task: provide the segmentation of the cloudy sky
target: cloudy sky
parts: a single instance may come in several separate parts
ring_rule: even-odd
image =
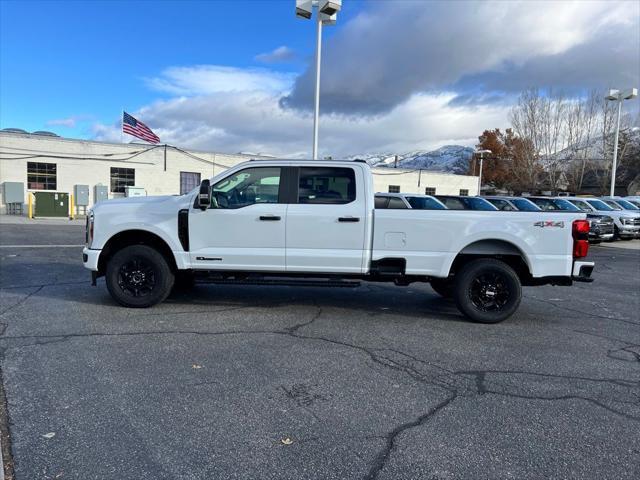
[[[314,23],[293,17],[293,0],[273,1],[158,2],[154,3],[96,2],[0,2],[0,126],[51,130],[63,136],[121,141],[118,118],[123,107],[149,125],[166,142],[184,147],[227,152],[243,151],[288,156],[309,156],[311,148],[315,34]],[[345,0],[337,25],[324,30],[321,100],[320,154],[336,156],[376,152],[399,153],[451,144],[473,145],[484,128],[508,127],[508,111],[521,90],[533,86],[553,89],[577,97],[594,88],[640,86],[640,2],[465,1]]]

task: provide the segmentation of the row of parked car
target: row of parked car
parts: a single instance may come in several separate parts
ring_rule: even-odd
[[[536,196],[521,197],[509,196],[480,196],[429,195],[394,193],[377,193],[375,197],[375,209],[390,209],[463,210],[533,212],[547,211],[562,212],[585,212],[590,225],[589,241],[593,243],[623,239],[640,238],[640,197],[574,197],[566,196],[558,197]]]

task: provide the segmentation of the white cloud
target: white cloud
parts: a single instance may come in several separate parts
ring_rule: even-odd
[[[323,61],[320,134],[320,154],[337,158],[359,153],[403,153],[414,150],[436,148],[445,144],[473,145],[484,129],[508,126],[509,103],[521,89],[530,86],[587,89],[605,82],[634,85],[638,83],[638,48],[640,4],[633,2],[396,2],[368,2],[366,9],[327,40]],[[145,106],[133,113],[157,132],[163,141],[184,147],[224,152],[252,151],[290,157],[309,157],[311,148],[312,120],[313,66],[300,76],[262,68],[242,68],[213,65],[169,67],[157,77],[146,79],[148,87],[171,96]],[[119,127],[96,124],[93,131],[97,138],[112,140],[120,138]],[[260,56],[265,62],[288,53],[281,47]]]
[[[281,108],[278,95],[267,92],[227,92],[208,95],[176,98],[157,102],[141,109],[136,115],[153,128],[163,141],[183,147],[224,152],[250,151],[286,157],[310,157],[312,134],[312,116],[304,112]],[[453,107],[448,104],[455,93],[436,94],[416,94],[387,114],[370,117],[361,117],[332,114],[322,116],[320,126],[320,155],[338,158],[354,154],[377,152],[404,153],[412,150],[436,148],[446,144],[474,145],[484,128],[506,127],[508,109],[505,105],[485,106],[471,108]],[[112,140],[119,135],[117,128],[101,125],[95,129],[97,139]]]
[[[247,69],[215,65],[198,65],[183,67],[172,67],[165,69],[159,77],[145,79],[146,83],[151,89],[175,95],[182,95],[186,96],[208,94],[220,92],[251,91],[268,91],[281,92],[289,89],[295,77],[294,73],[282,73],[260,68],[251,68]]]
[[[263,53],[256,55],[255,60],[264,63],[279,63],[292,61],[295,57],[295,52],[290,48],[286,46],[280,46],[269,52]]]
[[[73,116],[67,118],[49,120],[46,123],[47,126],[61,126],[69,128],[74,128],[80,119],[79,117]]]
[[[338,30],[326,43],[323,49],[322,94],[324,106],[330,111],[368,114],[388,111],[417,92],[448,89],[470,76],[493,72],[483,78],[488,83],[463,86],[471,90],[479,88],[490,89],[494,82],[507,78],[513,92],[527,86],[551,86],[554,79],[570,76],[572,80],[570,87],[578,90],[595,86],[607,73],[611,82],[634,76],[637,80],[640,67],[638,51],[640,7],[639,2],[591,1],[586,2],[548,1],[510,1],[402,2],[371,2],[368,8]],[[293,108],[308,109],[312,102],[314,87],[314,67],[312,62],[297,80],[291,94],[282,103]],[[520,73],[520,67],[533,63],[539,68]],[[579,65],[572,61],[574,50],[581,57]]]

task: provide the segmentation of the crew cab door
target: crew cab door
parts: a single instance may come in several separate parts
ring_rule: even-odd
[[[362,273],[367,221],[363,169],[342,166],[338,167],[326,166],[298,167],[297,195],[289,206],[287,214],[286,249],[286,271],[291,272]]]
[[[285,232],[287,205],[282,199],[282,168],[266,166],[245,168],[230,175],[212,186],[212,206],[205,211],[192,207],[189,217],[190,264],[196,269],[240,270],[263,271],[285,271]]]

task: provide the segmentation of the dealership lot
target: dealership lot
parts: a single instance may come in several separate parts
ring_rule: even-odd
[[[592,249],[589,257],[596,262],[595,283],[561,287],[525,288],[522,307],[513,317],[500,325],[471,324],[426,285],[403,287],[365,283],[357,289],[241,286],[199,286],[190,292],[179,292],[152,310],[131,310],[114,305],[101,279],[93,288],[81,261],[82,225],[35,224],[0,226],[0,336],[2,379],[15,475],[18,479],[76,478],[80,479],[321,478],[638,478],[640,471],[640,255],[636,241]]]

